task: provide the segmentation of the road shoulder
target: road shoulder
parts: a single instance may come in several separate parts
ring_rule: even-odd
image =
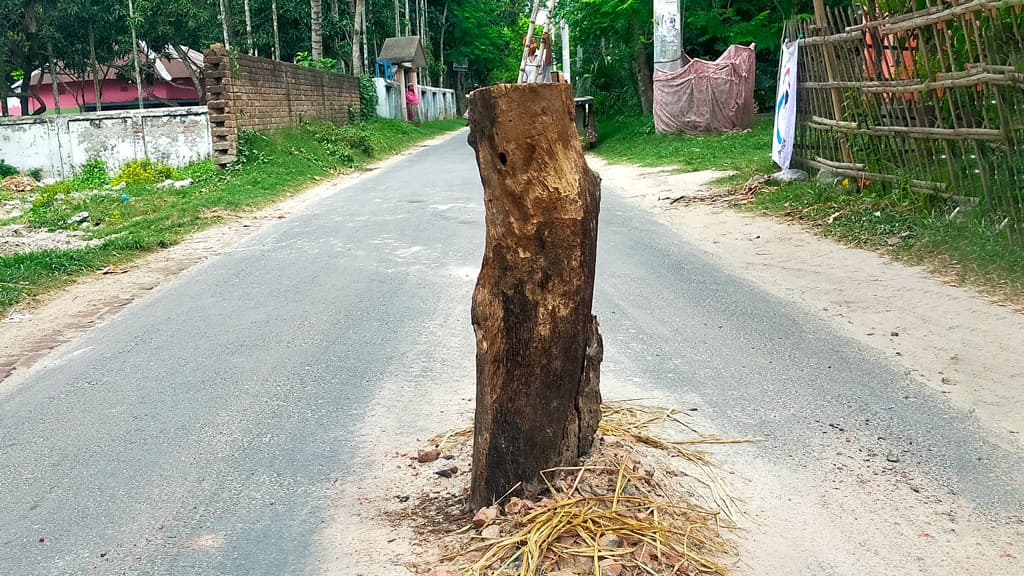
[[[1019,351],[1019,342],[1024,341],[1024,316],[990,301],[970,290],[949,285],[920,268],[897,263],[875,253],[846,247],[816,236],[797,226],[704,203],[670,204],[672,198],[705,193],[719,173],[679,174],[607,163],[592,156],[588,160],[610,187],[626,191],[623,198],[656,214],[660,221],[725,269],[776,296],[796,304],[839,329],[843,333],[879,351],[921,383],[941,393],[955,407],[977,419],[993,443],[1015,451],[1024,447],[1024,358]]]
[[[139,300],[183,273],[235,249],[240,243],[280,222],[309,209],[320,201],[344,190],[377,171],[386,169],[426,148],[465,134],[463,129],[421,143],[405,152],[375,163],[362,170],[327,179],[278,203],[250,213],[224,213],[225,223],[196,233],[174,246],[144,257],[121,269],[111,269],[82,279],[67,288],[30,303],[17,306],[0,326],[0,398],[14,388],[20,380],[38,366],[48,362],[59,361],[61,350],[89,331],[114,317],[127,306]]]

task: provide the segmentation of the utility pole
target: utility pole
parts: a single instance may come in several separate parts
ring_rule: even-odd
[[[133,0],[128,0],[129,12],[129,19],[133,48],[133,57],[134,73],[137,89],[138,106],[140,110],[144,108],[144,102],[142,88],[141,72],[139,58],[139,44],[137,38],[135,17]]]
[[[654,0],[655,23],[654,48],[654,62],[657,69],[670,72],[679,70],[682,65],[682,45],[680,9],[678,0]]]

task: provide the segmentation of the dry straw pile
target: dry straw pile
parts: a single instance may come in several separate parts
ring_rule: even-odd
[[[700,435],[684,422],[679,411],[620,402],[606,404],[594,454],[578,467],[554,469],[545,473],[549,496],[537,502],[512,498],[502,507],[498,505],[479,511],[472,525],[461,532],[473,541],[448,557],[453,573],[477,576],[593,575],[597,576],[666,575],[726,575],[737,554],[728,534],[736,525],[736,508],[709,454],[697,448],[700,444],[747,442]],[[669,424],[685,428],[694,438],[670,439],[664,435]],[[447,435],[442,444],[466,439],[466,430]]]

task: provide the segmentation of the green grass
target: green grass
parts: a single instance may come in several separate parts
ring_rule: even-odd
[[[908,263],[924,265],[944,277],[950,277],[1010,303],[1020,303],[1024,298],[1024,251],[1019,240],[1011,238],[1007,230],[999,228],[1004,219],[980,208],[957,210],[957,204],[927,195],[890,193],[870,188],[849,192],[808,182],[771,188],[758,194],[747,208],[801,222],[822,234],[852,246],[878,251]]]
[[[1024,302],[1024,239],[1012,239],[1007,231],[999,228],[1004,218],[982,208],[964,209],[951,218],[957,204],[927,195],[881,189],[876,186],[850,190],[822,187],[812,182],[769,187],[757,195],[747,209],[782,217],[804,223],[823,235],[853,246],[879,251],[905,262],[927,266],[943,276],[952,278],[1012,303]],[[717,183],[726,188],[740,187],[756,174],[769,174],[777,170],[770,160],[771,115],[757,116],[753,129],[749,132],[701,137],[656,134],[651,118],[601,118],[599,124],[601,139],[594,153],[612,162],[652,167],[670,166],[684,172],[712,169],[736,172],[734,176],[722,179]]]
[[[603,118],[599,121],[600,140],[593,152],[611,162],[632,164],[648,167],[673,166],[684,172],[698,171],[711,169],[737,172],[744,182],[755,172],[766,172],[771,170],[770,149],[769,144],[773,121],[771,116],[760,115],[755,120],[753,128],[747,132],[710,136],[662,135],[655,132],[652,118],[639,117]]]
[[[95,247],[56,251],[40,251],[0,257],[0,311],[7,311],[15,304],[64,286],[84,274],[131,261],[147,253],[176,244],[192,233],[222,221],[217,211],[244,211],[256,209],[304,188],[319,177],[364,166],[375,159],[392,155],[424,140],[465,126],[464,120],[432,122],[419,127],[393,120],[378,120],[350,126],[312,124],[267,135],[249,133],[242,136],[239,162],[227,170],[215,172],[207,161],[177,171],[175,177],[191,177],[197,182],[188,188],[158,188],[151,184],[134,184],[116,192],[78,196],[74,192],[89,188],[69,180],[41,190],[31,210],[11,223],[27,223],[45,229],[75,229],[66,221],[77,212],[89,211],[91,222],[102,225],[90,231],[88,238],[106,238],[106,243]]]

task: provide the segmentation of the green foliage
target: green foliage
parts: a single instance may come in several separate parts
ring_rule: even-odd
[[[301,66],[314,69],[329,71],[339,71],[339,62],[337,59],[327,58],[313,59],[310,52],[300,52],[296,54],[295,63]]]
[[[97,158],[92,158],[81,166],[72,180],[73,187],[78,190],[86,190],[102,188],[110,183],[110,179],[105,162],[101,159]]]
[[[212,161],[208,160],[190,164],[184,167],[174,169],[174,180],[181,180],[190,179],[196,182],[200,182],[213,177],[217,173],[216,168]]]
[[[376,86],[371,76],[365,74],[359,76],[360,108],[361,112],[360,116],[363,121],[371,120],[377,117],[376,111],[377,103],[377,93]]]
[[[175,177],[175,169],[169,166],[156,164],[147,158],[126,163],[110,183],[115,186],[124,183],[130,186],[154,184]]]
[[[7,163],[0,159],[0,179],[18,174],[20,172],[15,167]]]
[[[36,168],[29,171],[27,174],[37,181],[41,181],[43,178],[41,169]]]
[[[229,166],[227,170],[234,171],[240,171],[248,167],[261,165],[266,163],[270,160],[261,150],[262,141],[270,141],[267,137],[257,132],[249,130],[243,130],[239,135],[238,154],[236,162]]]
[[[36,196],[33,200],[32,207],[33,210],[46,208],[52,206],[57,198],[70,194],[74,189],[74,184],[70,181],[61,181],[43,188],[37,192]]]

